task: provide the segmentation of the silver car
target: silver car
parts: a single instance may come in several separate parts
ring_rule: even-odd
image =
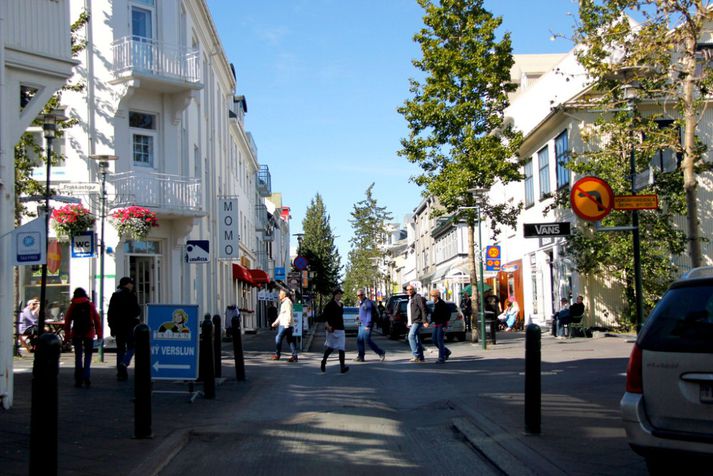
[[[713,267],[695,268],[672,285],[652,312],[640,333],[632,351],[627,368],[626,392],[621,401],[622,416],[629,443],[633,450],[645,457],[650,473],[685,474],[684,466],[690,464],[693,471],[702,464],[710,465],[713,454]],[[676,454],[686,454],[685,458],[672,457]]]
[[[349,333],[357,334],[359,325],[358,318],[359,312],[359,308],[350,306],[344,306],[343,311],[343,317],[345,332],[345,334],[351,334]]]

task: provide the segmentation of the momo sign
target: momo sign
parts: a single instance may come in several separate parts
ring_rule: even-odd
[[[550,223],[524,224],[524,238],[537,238],[555,236],[569,236],[571,233],[571,227],[569,222],[554,222]]]
[[[239,246],[238,199],[234,197],[224,197],[219,199],[218,204],[218,213],[219,217],[218,230],[218,249],[217,251],[218,259],[227,259],[236,260],[239,258],[238,254]]]

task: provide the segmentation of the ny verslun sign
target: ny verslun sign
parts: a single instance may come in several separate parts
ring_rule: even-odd
[[[569,236],[571,231],[569,222],[554,222],[552,223],[524,224],[524,238],[535,238],[551,236]]]
[[[151,375],[154,380],[168,379],[173,380],[194,380],[198,377],[199,335],[198,305],[147,304],[147,323],[151,332]]]
[[[239,239],[238,232],[239,228],[238,217],[238,198],[223,197],[218,200],[219,222],[218,259],[238,259]]]

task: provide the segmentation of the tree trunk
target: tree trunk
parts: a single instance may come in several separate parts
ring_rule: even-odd
[[[694,85],[696,65],[695,51],[696,39],[690,36],[686,41],[686,58],[684,62],[686,75],[683,81],[684,133],[683,141],[684,155],[681,167],[682,167],[687,207],[687,236],[689,244],[689,252],[692,267],[698,267],[702,265],[702,257],[699,230],[697,202],[697,179],[694,167],[696,159],[695,142],[695,134],[697,125],[694,98]]]

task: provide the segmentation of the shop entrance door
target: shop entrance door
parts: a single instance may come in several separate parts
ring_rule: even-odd
[[[160,256],[138,256],[134,255],[128,257],[129,261],[129,275],[135,280],[135,288],[139,305],[141,306],[142,311],[147,303],[160,303]]]

